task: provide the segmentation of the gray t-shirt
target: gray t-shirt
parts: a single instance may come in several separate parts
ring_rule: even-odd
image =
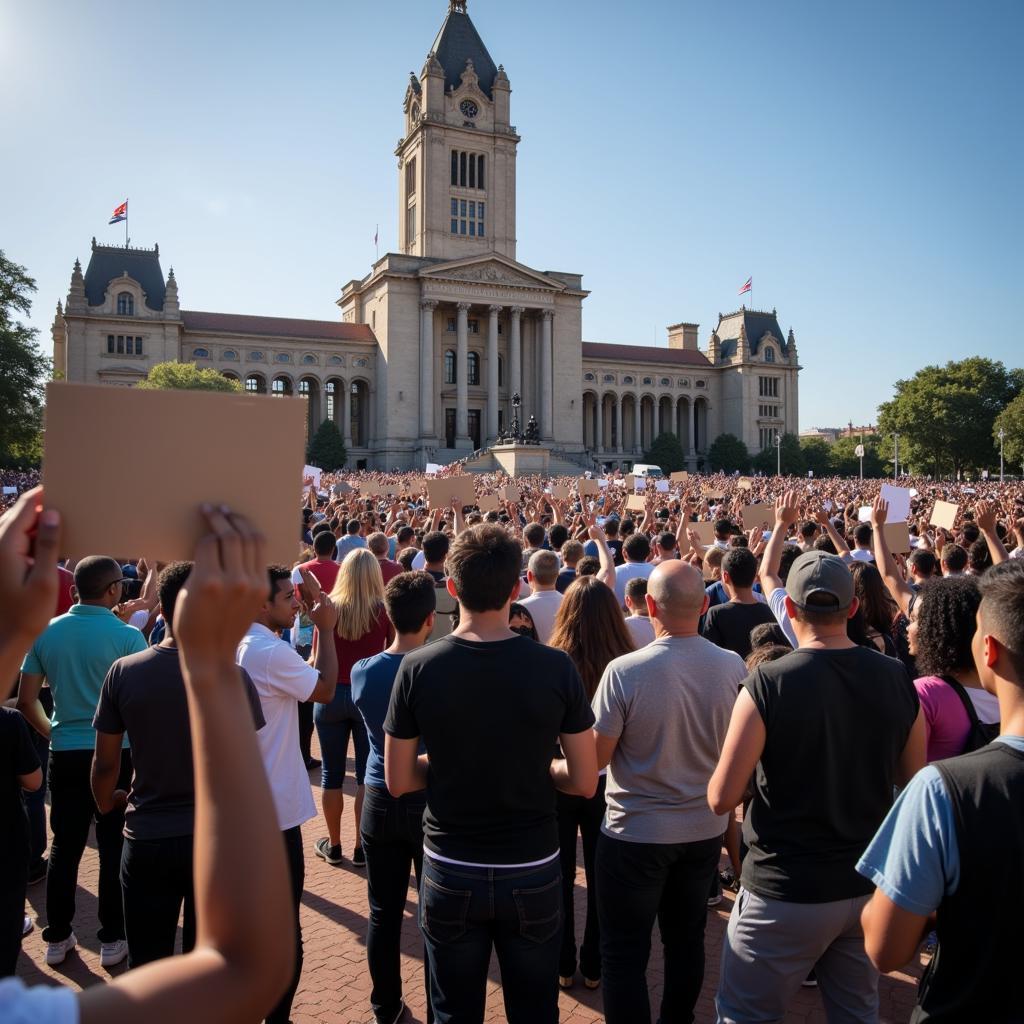
[[[619,739],[609,767],[606,791],[607,810],[602,830],[611,837],[631,842],[659,844],[694,842],[724,834],[727,817],[714,815],[707,803],[707,785],[717,765],[738,690],[747,673],[742,659],[700,637],[658,638],[640,650],[613,660],[607,667],[593,701],[597,733]]]

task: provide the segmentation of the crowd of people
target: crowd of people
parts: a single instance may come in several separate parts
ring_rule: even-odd
[[[98,847],[101,965],[132,968],[110,984],[76,994],[0,980],[0,1018],[36,1021],[171,1019],[287,1022],[304,967],[300,911],[307,855],[367,871],[369,1008],[379,1024],[405,1019],[400,933],[414,873],[429,1020],[449,1024],[483,1021],[489,960],[497,954],[507,1019],[514,1024],[557,1023],[559,988],[601,989],[608,1024],[652,1021],[646,972],[657,922],[665,959],[660,1024],[691,1021],[704,982],[706,911],[734,892],[714,1003],[722,1024],[781,1020],[800,986],[818,985],[829,1021],[879,1021],[878,974],[929,956],[914,1021],[1024,1021],[1010,973],[1024,888],[1024,486],[901,479],[894,491],[878,481],[711,476],[563,478],[474,476],[472,505],[455,470],[431,478],[412,473],[326,473],[304,480],[295,563],[266,566],[257,529],[228,509],[203,507],[207,531],[192,561],[161,565],[125,552],[61,561],[60,523],[40,488],[25,492],[0,520],[0,671],[12,688],[1,717],[4,780],[0,976],[14,975],[24,932],[26,887],[45,883],[45,962],[57,965],[74,952],[77,873],[92,826]],[[349,752],[355,765],[354,847],[342,848]],[[324,834],[306,851],[301,827],[320,815]],[[577,935],[575,903],[586,899],[583,933]],[[890,532],[897,502],[905,531]],[[575,885],[580,851],[586,892]],[[319,769],[320,812],[310,789]]]

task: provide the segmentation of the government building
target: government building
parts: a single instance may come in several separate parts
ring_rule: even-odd
[[[512,120],[510,79],[503,66],[495,64],[467,12],[467,0],[449,0],[449,11],[418,76],[412,74],[403,94],[403,137],[397,148],[399,246],[341,289],[336,319],[321,321],[182,310],[173,268],[164,276],[158,250],[99,245],[94,241],[86,270],[76,259],[68,294],[53,323],[54,366],[67,380],[129,386],[144,378],[154,364],[174,359],[216,369],[252,392],[305,397],[311,433],[325,417],[336,421],[345,439],[351,468],[407,469],[474,456],[471,468],[486,468],[488,456],[482,453],[512,421],[512,395],[521,395],[521,419],[535,417],[554,472],[601,463],[628,469],[661,431],[678,434],[691,471],[702,469],[709,444],[724,431],[741,437],[753,454],[770,445],[776,433],[798,433],[798,356],[792,329],[784,335],[774,310],[723,313],[701,349],[698,324],[685,322],[668,327],[668,348],[583,341],[583,304],[588,295],[581,274],[528,267],[517,260],[516,160],[521,137]]]

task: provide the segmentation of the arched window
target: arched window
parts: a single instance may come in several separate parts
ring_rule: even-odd
[[[272,396],[285,396],[290,394],[290,387],[288,382],[281,378],[277,378],[272,383]]]
[[[304,379],[299,382],[298,391],[299,396],[308,398],[311,392],[310,382]]]
[[[245,381],[245,392],[254,394],[259,393],[261,394],[265,392],[265,385],[263,379],[257,375],[249,375]]]
[[[228,349],[223,352],[223,359],[226,361],[237,361],[238,357],[237,351],[230,349]]]
[[[688,387],[689,383],[688,379],[684,378],[679,378],[677,384],[681,387]]]
[[[584,375],[584,380],[590,382],[596,381],[595,374],[589,372]]]
[[[669,378],[662,378],[660,381],[660,386],[667,387],[671,386],[671,382]]]
[[[317,362],[317,357],[311,354],[305,354],[302,359],[302,363],[305,365],[315,365]]]
[[[643,380],[643,384],[646,385],[652,385],[653,381],[651,377],[644,377]]]
[[[770,347],[766,347],[764,354],[764,361],[768,363],[773,363],[775,360],[775,353],[773,348],[769,346]]]
[[[632,376],[625,376],[623,379],[623,385],[631,385],[635,383],[635,378]]]
[[[328,358],[328,365],[337,366],[344,365],[344,361],[342,357],[335,355]]]
[[[204,348],[195,348],[192,354],[194,359],[208,359],[210,356],[208,349]]]
[[[117,315],[130,316],[134,315],[134,298],[132,294],[128,292],[123,292],[118,294],[117,299]]]
[[[469,352],[467,360],[467,380],[469,385],[480,385],[480,358],[478,354],[474,352]]]
[[[444,358],[444,379],[446,384],[455,384],[457,380],[456,361],[456,356],[455,352],[451,350],[446,350]]]
[[[705,388],[706,384],[707,383],[703,380],[698,380],[696,383],[696,387],[701,389]]]
[[[605,374],[603,377],[603,383],[615,383],[615,378],[613,374]]]
[[[291,355],[288,353],[278,353],[275,358],[278,363],[291,363]]]
[[[264,361],[264,353],[261,351],[250,351],[248,357],[249,361]]]

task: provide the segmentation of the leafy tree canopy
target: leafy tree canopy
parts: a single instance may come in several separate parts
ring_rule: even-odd
[[[826,476],[831,473],[831,450],[829,444],[820,437],[800,439],[799,443],[804,459],[805,471],[813,471],[816,477]]]
[[[347,453],[342,436],[338,427],[333,420],[325,419],[320,426],[310,442],[307,451],[307,464],[316,466],[328,472],[333,472],[342,469],[347,459]]]
[[[860,476],[860,460],[856,453],[856,447],[863,442],[865,448],[864,467],[864,477],[869,478],[879,478],[886,475],[887,465],[881,450],[881,438],[876,435],[868,435],[863,441],[858,437],[841,437],[830,446],[830,469],[833,475],[844,476]]]
[[[1004,460],[1007,466],[1007,472],[1011,471],[1009,467],[1020,467],[1024,473],[1024,392],[1022,392],[1004,409],[996,419],[993,428],[993,435],[998,454],[998,433],[1001,428],[1005,432],[1003,447]]]
[[[183,363],[171,361],[153,365],[147,377],[136,386],[143,389],[173,389],[230,392],[239,392],[243,389],[238,381],[225,377],[213,368],[200,368],[194,363]]]
[[[707,455],[707,460],[711,469],[716,472],[732,473],[737,472],[745,473],[749,471],[751,463],[750,454],[745,444],[737,437],[730,433],[725,433],[718,436],[709,448]]]
[[[680,442],[677,436],[667,432],[658,435],[644,454],[643,461],[660,467],[666,476],[673,472],[679,472],[685,470],[685,456]]]
[[[782,475],[804,476],[808,467],[798,437],[790,433],[782,435],[781,452],[777,454],[774,444],[757,454],[753,460],[753,468],[765,475],[776,475],[780,454]]]
[[[0,250],[0,464],[19,465],[39,461],[44,384],[51,371],[51,362],[42,353],[36,341],[38,331],[19,321],[18,316],[28,317],[31,310],[31,296],[36,290],[35,280],[27,275],[26,269],[10,260]]]

